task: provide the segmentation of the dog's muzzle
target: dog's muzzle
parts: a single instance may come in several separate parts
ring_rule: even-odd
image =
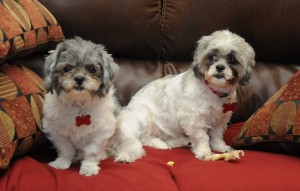
[[[214,75],[214,77],[220,79],[220,78],[224,78],[224,76],[223,72],[225,69],[226,68],[222,65],[217,65],[216,68],[216,70],[218,73]]]
[[[82,87],[84,80],[85,82],[85,78],[82,76],[76,76],[74,79],[77,85],[78,86],[74,88],[77,90],[79,90],[79,91],[84,89],[83,85]]]
[[[222,65],[218,65],[217,64],[216,69],[218,72],[223,72],[221,71],[225,70],[225,67]]]

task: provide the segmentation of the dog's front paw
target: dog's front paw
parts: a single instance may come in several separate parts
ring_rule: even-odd
[[[66,169],[70,167],[71,163],[71,161],[58,157],[55,161],[50,162],[49,165],[57,169]]]
[[[210,149],[205,149],[197,150],[193,149],[193,153],[195,154],[195,157],[201,160],[202,160],[207,156],[211,156],[213,154]]]
[[[97,165],[99,164],[92,164],[94,163],[87,164],[83,163],[80,167],[80,169],[79,173],[82,175],[86,176],[90,176],[97,175],[100,169],[101,168]]]
[[[233,148],[227,145],[219,145],[217,146],[212,146],[212,150],[215,151],[224,153],[222,152],[229,152],[235,150]]]

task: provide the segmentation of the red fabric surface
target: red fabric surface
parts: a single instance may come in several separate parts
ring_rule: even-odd
[[[177,165],[171,170],[178,187],[180,191],[199,191],[199,189],[207,191],[233,190],[244,191],[265,191],[269,190],[276,191],[281,191],[285,190],[294,191],[299,190],[300,186],[299,180],[300,162],[300,158],[292,156],[262,152],[252,151],[245,151],[245,155],[241,160],[236,162],[215,161],[205,162],[196,160],[198,159],[193,159],[192,156],[188,157],[189,153],[182,153],[189,159],[180,158],[176,158]]]
[[[150,191],[157,190],[176,191],[177,189],[176,185],[173,180],[168,166],[163,164],[160,160],[148,156],[146,160],[141,160],[131,164],[120,164],[114,163],[112,159],[109,159],[102,162],[100,172],[97,176],[85,177],[79,174],[79,165],[73,165],[70,169],[64,170],[57,170],[44,163],[39,162],[27,156],[24,158],[14,161],[12,165],[1,179],[0,184],[0,190],[3,191],[60,191],[92,191],[100,190],[105,191],[130,191],[137,190]]]
[[[55,191],[53,190],[62,191],[90,190],[99,191],[151,191],[179,191],[195,191],[203,190],[207,191],[218,190],[233,190],[254,191],[270,190],[275,191],[290,190],[299,190],[300,186],[299,178],[300,166],[300,158],[293,156],[262,152],[254,151],[245,151],[245,156],[239,161],[232,162],[218,161],[202,161],[195,158],[189,148],[181,148],[169,150],[161,150],[145,147],[147,155],[142,159],[130,164],[115,164],[111,158],[103,161],[101,164],[101,170],[98,175],[90,177],[84,177],[79,174],[79,165],[75,164],[70,169],[64,170],[57,170],[47,165],[47,163],[55,158],[55,152],[43,148],[35,152],[29,156],[25,156],[14,159],[11,165],[7,170],[0,173],[0,191]],[[233,124],[226,132],[225,139],[230,141],[240,128],[242,124]],[[175,161],[174,167],[169,166],[165,163],[169,161]]]
[[[232,145],[232,141],[233,139],[237,134],[243,125],[245,123],[241,122],[239,123],[237,123],[229,125],[226,131],[225,132],[224,136],[224,140],[227,144]]]

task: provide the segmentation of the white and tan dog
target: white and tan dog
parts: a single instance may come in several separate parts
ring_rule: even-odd
[[[116,119],[115,115],[119,108],[114,95],[114,89],[112,81],[117,73],[119,67],[114,62],[112,57],[107,53],[102,45],[98,45],[77,37],[74,39],[66,40],[58,45],[56,49],[50,52],[51,54],[47,57],[44,70],[45,76],[45,86],[48,91],[45,97],[45,102],[43,110],[44,115],[43,122],[43,131],[52,142],[57,150],[58,155],[57,159],[49,164],[58,169],[68,169],[75,158],[82,160],[80,168],[80,174],[88,176],[97,174],[100,169],[98,163],[107,157],[106,148],[108,140],[112,137],[115,132]]]
[[[137,92],[128,105],[119,115],[117,125],[117,142],[115,146],[115,160],[119,162],[131,162],[142,157],[144,154],[143,145],[161,149],[166,149],[184,146],[191,144],[192,150],[196,157],[200,159],[212,155],[212,151],[226,152],[232,150],[231,146],[226,145],[223,139],[223,134],[231,117],[236,101],[236,90],[239,84],[244,85],[250,80],[252,67],[255,65],[255,54],[253,48],[241,37],[227,30],[217,31],[208,36],[202,37],[198,42],[198,46],[195,52],[192,68],[185,72],[175,76],[168,76],[164,78],[156,80],[150,83]]]

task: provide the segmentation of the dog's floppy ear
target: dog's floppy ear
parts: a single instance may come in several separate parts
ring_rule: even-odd
[[[102,67],[101,65],[102,71],[102,75],[101,77],[102,83],[100,86],[99,90],[98,90],[101,96],[105,96],[108,93],[114,79],[118,72],[119,68],[119,67],[114,61],[111,55],[107,53],[103,46],[99,45],[98,44],[98,48],[100,56],[102,60]]]
[[[208,47],[209,43],[210,42],[212,37],[210,36],[205,36],[201,37],[199,41],[197,43],[197,47],[194,54],[194,60],[199,60],[204,54]]]
[[[246,68],[245,69],[245,74],[241,79],[239,82],[240,85],[245,86],[246,86],[251,78],[251,73],[252,69],[255,65],[255,53],[252,47],[247,43],[246,42],[244,49],[242,60],[243,61]]]
[[[201,71],[200,65],[199,64],[203,58],[208,47],[210,40],[211,42],[211,37],[209,36],[203,36],[197,43],[197,47],[194,53],[194,59],[192,64],[192,68],[196,77],[201,78],[205,77],[204,76],[204,75]]]
[[[63,42],[59,44],[58,44],[55,50],[51,50],[50,49],[49,54],[46,58],[44,68],[44,84],[47,91],[53,93],[53,89],[55,88],[55,83],[59,83],[56,81],[59,79],[55,79],[54,74],[54,69],[57,63],[59,57],[62,52],[66,50],[66,49],[63,44]]]

